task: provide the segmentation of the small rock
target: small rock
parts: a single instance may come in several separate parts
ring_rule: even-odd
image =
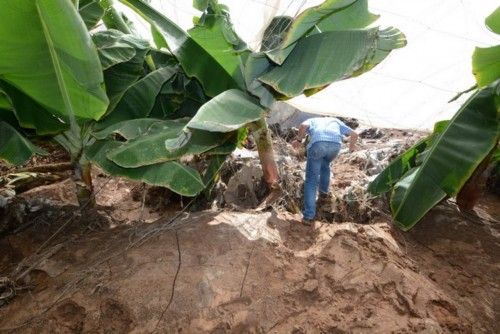
[[[318,284],[318,280],[314,279],[310,279],[304,283],[303,290],[308,291],[306,292],[311,292],[315,291],[318,287],[319,283]]]

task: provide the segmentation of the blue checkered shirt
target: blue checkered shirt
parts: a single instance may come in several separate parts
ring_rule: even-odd
[[[317,118],[311,118],[302,123],[303,124],[308,126],[307,132],[309,136],[309,142],[306,149],[308,149],[315,143],[321,141],[332,142],[341,144],[343,137],[349,135],[352,129],[336,118],[330,117],[319,117]]]

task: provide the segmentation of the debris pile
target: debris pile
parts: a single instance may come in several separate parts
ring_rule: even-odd
[[[424,134],[420,133],[410,133],[405,131],[377,129],[360,126],[356,120],[342,119],[353,127],[357,127],[361,137],[357,150],[351,153],[344,147],[332,165],[331,186],[331,195],[329,199],[318,204],[316,219],[327,223],[339,222],[349,222],[368,223],[380,216],[389,215],[388,207],[383,197],[375,198],[366,192],[368,185],[390,162],[394,158],[407,149]],[[302,114],[291,113],[290,119],[280,119],[280,123],[271,124],[275,154],[281,178],[282,197],[273,204],[274,209],[281,209],[295,214],[301,212],[303,205],[303,184],[305,177],[305,167],[306,163],[305,148],[294,150],[291,145],[297,134],[297,127],[304,119]],[[262,174],[257,152],[247,149],[239,149],[233,153],[223,170],[217,189],[223,192],[223,196],[218,196],[216,208],[228,207],[239,210],[256,209],[265,194],[265,184],[261,181]]]

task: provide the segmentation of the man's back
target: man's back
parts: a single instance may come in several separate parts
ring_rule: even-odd
[[[343,122],[336,118],[332,117],[319,117],[315,118],[311,118],[305,121],[303,124],[307,125],[307,133],[309,134],[310,140],[308,146],[320,141],[325,141],[329,142],[342,143],[343,136],[349,135],[352,129],[345,125]]]

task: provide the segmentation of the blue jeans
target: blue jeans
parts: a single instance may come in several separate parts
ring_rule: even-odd
[[[314,143],[307,151],[307,158],[306,173],[304,187],[304,205],[303,218],[309,220],[314,219],[316,211],[316,197],[319,183],[319,189],[321,193],[328,193],[330,178],[330,163],[335,159],[339,152],[341,147],[340,143],[328,142],[323,141]]]

